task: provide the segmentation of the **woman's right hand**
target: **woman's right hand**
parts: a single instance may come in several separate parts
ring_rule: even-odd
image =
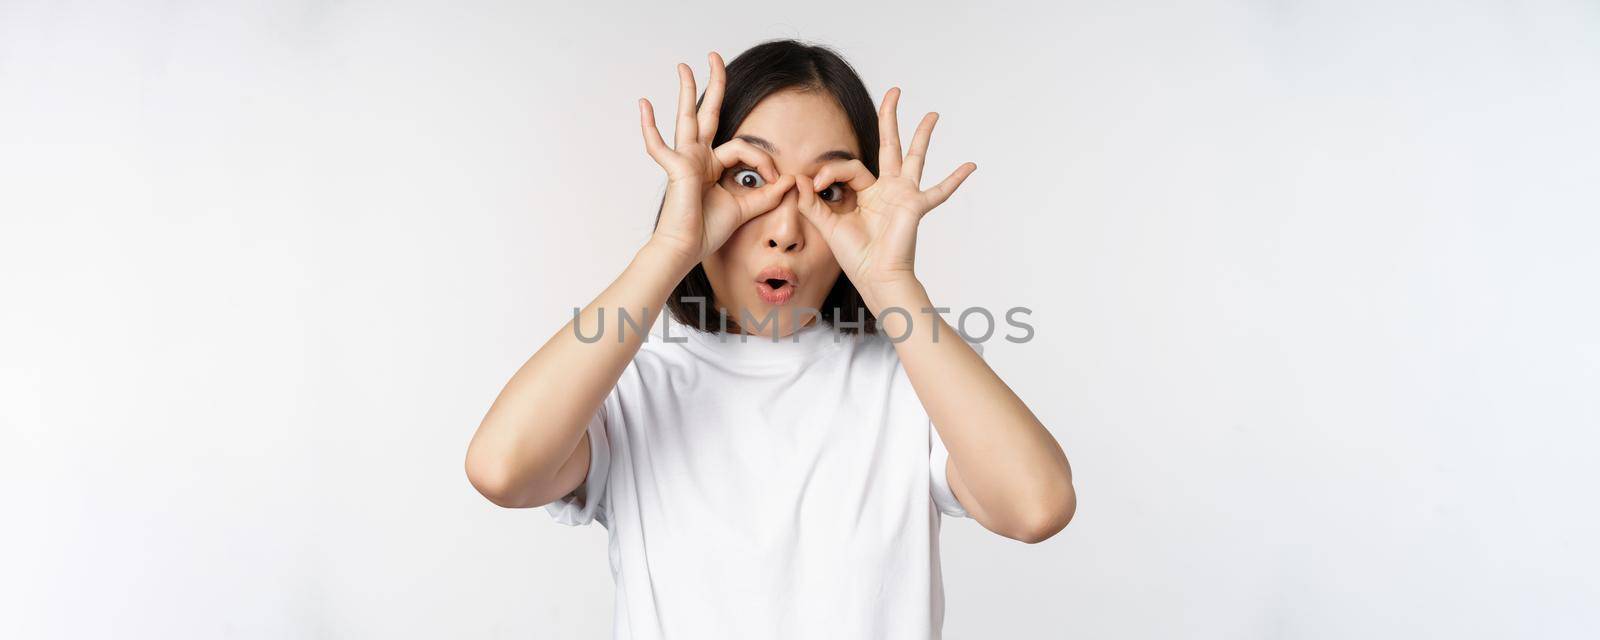
[[[779,176],[769,155],[743,140],[731,140],[713,149],[711,145],[717,130],[725,82],[725,70],[720,55],[709,53],[711,80],[702,105],[696,110],[696,85],[693,72],[687,64],[678,64],[680,91],[673,146],[667,147],[657,127],[652,106],[648,99],[640,98],[641,126],[647,152],[666,172],[669,180],[663,211],[650,241],[682,257],[689,269],[717,250],[745,222],[776,207],[794,183],[794,176]],[[745,167],[736,173],[723,185],[723,174],[735,167]]]

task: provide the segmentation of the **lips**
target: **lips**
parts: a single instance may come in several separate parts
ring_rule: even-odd
[[[771,266],[762,270],[755,279],[758,294],[765,302],[775,305],[781,305],[787,303],[792,297],[799,283],[795,274],[792,270],[777,266]]]

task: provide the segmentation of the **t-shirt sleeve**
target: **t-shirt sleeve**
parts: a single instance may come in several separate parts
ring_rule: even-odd
[[[609,411],[609,399],[598,408],[588,425],[587,430],[591,445],[589,469],[584,481],[570,493],[545,506],[548,513],[559,523],[572,526],[586,525],[598,520],[602,526],[609,526],[605,506],[606,488],[611,456],[607,427]]]
[[[949,516],[971,518],[970,514],[960,503],[950,486],[946,467],[949,453],[936,427],[930,420],[929,424],[930,452],[929,462],[930,472],[930,484],[933,501],[941,513]],[[978,343],[968,343],[981,357],[983,353],[982,344]]]
[[[930,465],[931,491],[934,502],[940,512],[953,517],[971,517],[956,497],[948,481],[947,468],[948,452],[934,425],[930,422]]]

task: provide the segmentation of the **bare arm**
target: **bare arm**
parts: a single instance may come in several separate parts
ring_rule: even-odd
[[[744,222],[773,208],[794,183],[794,176],[778,176],[771,158],[744,141],[732,141],[712,150],[725,80],[721,57],[711,52],[711,83],[698,110],[693,73],[687,65],[678,64],[680,91],[673,147],[667,146],[656,126],[653,109],[648,100],[640,99],[640,124],[647,152],[666,172],[669,180],[659,222],[652,236],[617,279],[539,349],[506,384],[480,424],[468,448],[465,471],[474,487],[493,503],[507,507],[528,507],[549,504],[579,486],[589,470],[587,426],[642,344],[665,300],[682,277],[720,246]],[[740,163],[757,168],[769,183],[758,189],[729,191],[717,183],[727,169]],[[618,313],[624,308],[643,331],[618,328]],[[585,337],[600,335],[600,339],[584,343],[575,329]]]
[[[915,390],[950,454],[946,471],[953,492],[970,514],[988,529],[1007,537],[1034,544],[1062,530],[1076,511],[1076,496],[1069,464],[1058,443],[1021,400],[939,315],[921,310],[934,307],[914,272],[916,231],[923,217],[951,196],[977,165],[965,162],[940,183],[923,191],[920,186],[925,158],[938,114],[928,113],[917,128],[909,150],[902,155],[896,112],[900,89],[890,88],[879,108],[880,172],[876,177],[858,160],[838,161],[823,166],[814,177],[800,176],[800,210],[823,232],[834,255],[885,332],[897,340],[895,347]],[[814,193],[842,181],[855,193],[856,208],[844,214],[833,211]],[[884,313],[894,307],[912,315]]]
[[[907,310],[913,317],[887,313],[879,325],[890,336],[906,338],[894,345],[915,391],[949,452],[946,471],[952,491],[974,519],[991,531],[1026,543],[1037,543],[1054,535],[1066,526],[1076,511],[1076,498],[1069,461],[1054,437],[1010,388],[940,315],[920,310],[934,308],[921,284],[912,280],[896,287],[882,282],[876,289],[872,303]]]
[[[527,507],[548,504],[575,488],[584,478],[589,465],[585,442],[587,425],[640,346],[654,319],[676,283],[687,272],[682,259],[661,247],[647,243],[617,279],[541,347],[510,379],[490,408],[469,445],[466,468],[471,483],[488,499],[503,507]],[[622,308],[646,326],[645,331],[619,330],[616,317]],[[574,330],[589,338],[600,336],[599,340],[585,343]]]

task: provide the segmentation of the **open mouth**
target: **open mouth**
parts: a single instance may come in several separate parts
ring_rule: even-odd
[[[770,304],[779,305],[787,303],[793,296],[798,284],[795,274],[791,270],[781,267],[769,267],[761,271],[756,280],[757,292],[762,300]]]

